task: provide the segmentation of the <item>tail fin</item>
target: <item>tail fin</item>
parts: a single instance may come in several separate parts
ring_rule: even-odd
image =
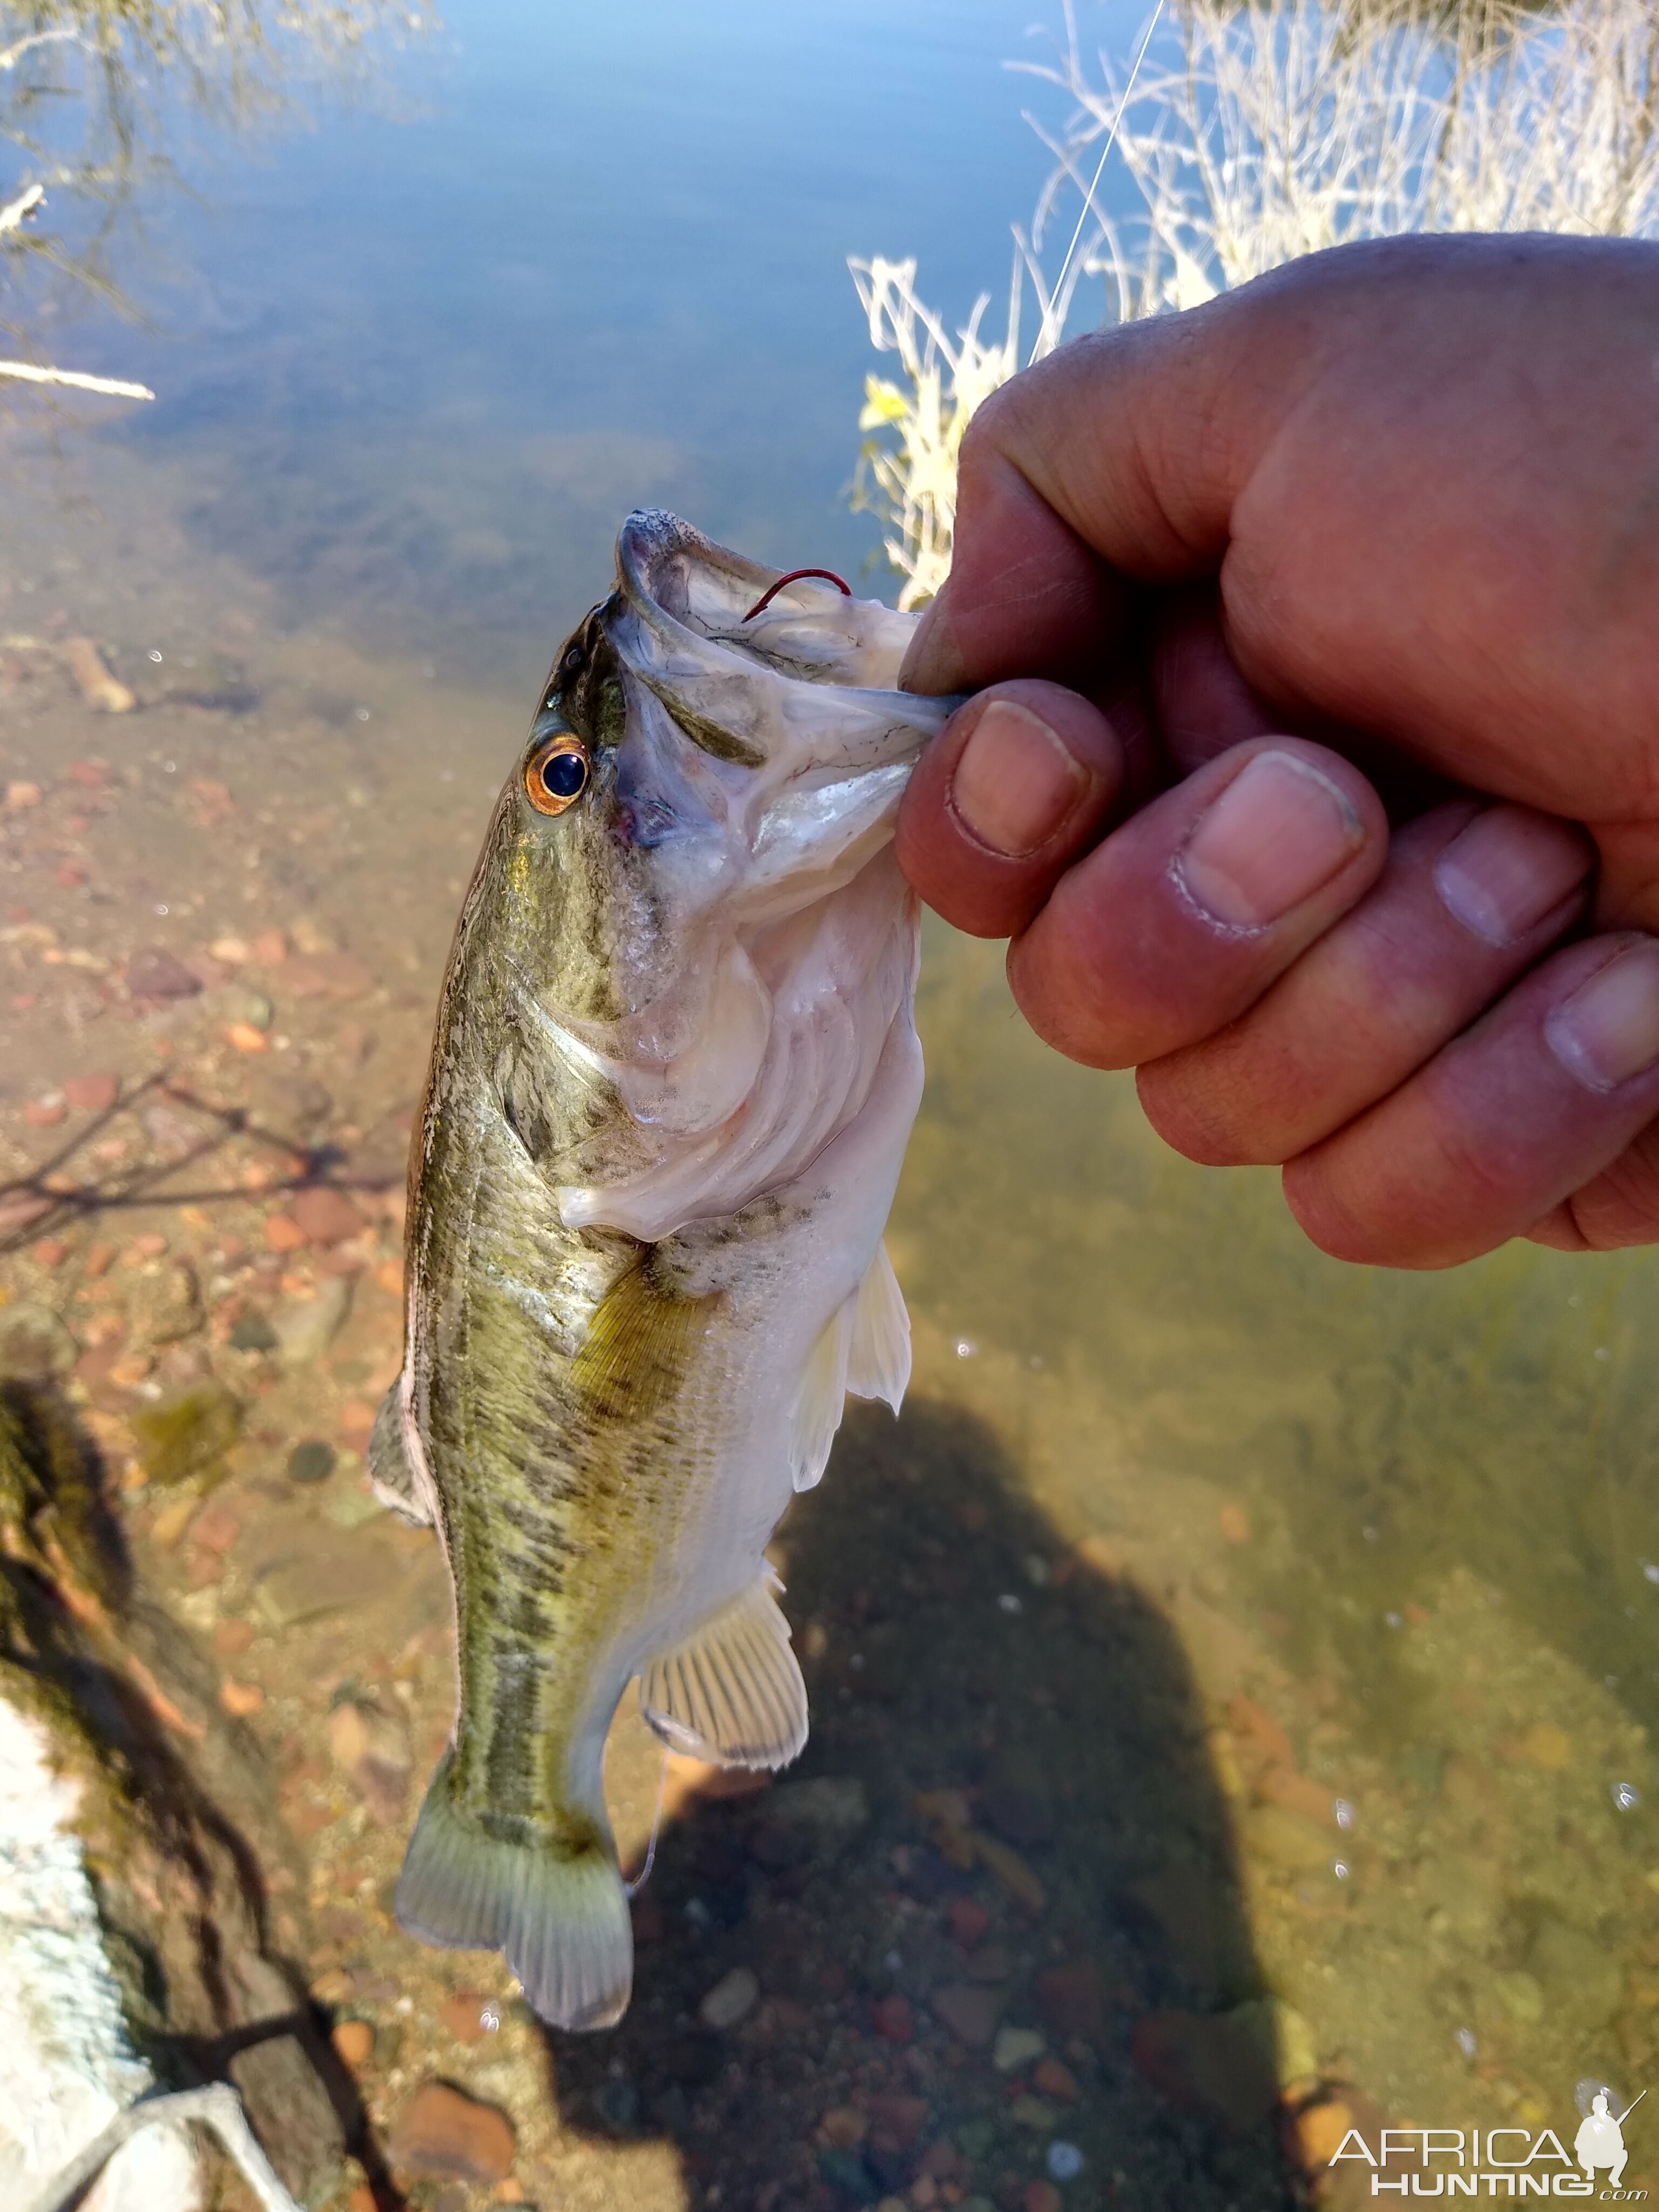
[[[514,1842],[490,1836],[453,1802],[449,1786],[453,1754],[446,1753],[434,1777],[407,1850],[396,1894],[397,1919],[407,1932],[431,1944],[501,1950],[535,2012],[551,2025],[573,2031],[611,2027],[622,2016],[632,1990],[632,1929],[626,1893],[617,1865],[599,1836],[572,1852],[547,1844]]]

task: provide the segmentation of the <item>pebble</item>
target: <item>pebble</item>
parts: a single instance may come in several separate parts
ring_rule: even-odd
[[[305,1231],[289,1214],[276,1213],[267,1218],[264,1224],[264,1241],[270,1250],[278,1253],[289,1253],[303,1249],[308,1241]]]
[[[134,692],[112,674],[95,641],[83,635],[65,639],[62,651],[64,664],[85,704],[95,711],[119,714],[131,712],[137,702]]]
[[[952,1898],[946,1911],[952,1936],[963,1949],[972,1951],[980,1945],[990,1925],[990,1916],[984,1907],[972,1898],[963,1896]]]
[[[914,2039],[915,2024],[913,2008],[906,1998],[900,1995],[890,1995],[877,2001],[872,2008],[872,2023],[877,2035],[883,2039],[897,2043],[908,2043]]]
[[[1061,2037],[1099,2038],[1104,2027],[1104,1981],[1100,1969],[1093,1961],[1085,1960],[1048,1969],[1038,1975],[1033,1988],[1038,2007],[1051,2033]]]
[[[0,1236],[9,1237],[33,1224],[52,1211],[53,1199],[40,1192],[24,1188],[13,1190],[0,1196]]]
[[[241,1352],[263,1353],[276,1351],[278,1340],[276,1333],[266,1316],[256,1309],[251,1309],[238,1316],[230,1329],[228,1340],[231,1348]]]
[[[234,1658],[242,1655],[250,1649],[255,1638],[252,1624],[242,1619],[225,1619],[216,1623],[213,1633],[213,1648],[217,1656],[223,1658]]]
[[[444,2176],[483,2184],[504,2180],[510,2172],[516,2153],[516,2136],[511,2123],[502,2112],[442,2082],[429,2081],[422,2084],[400,2111],[392,2128],[388,2148],[392,2164],[413,2172]]]
[[[1003,2003],[1002,1991],[987,1985],[957,1984],[945,1985],[933,1991],[927,2001],[934,2015],[953,2037],[970,2049],[985,2049],[991,2045]]]
[[[282,964],[288,958],[289,946],[286,933],[279,927],[271,927],[259,932],[244,952],[244,957],[251,957],[258,965],[268,967]]]
[[[1497,1972],[1492,1978],[1492,1992],[1509,2017],[1522,2024],[1534,2025],[1542,2021],[1545,2010],[1544,1990],[1534,1976],[1522,1970]]]
[[[1005,1983],[1012,1978],[1014,1969],[1012,1957],[1006,1945],[986,1943],[974,1952],[968,1963],[968,1977],[975,1983]]]
[[[295,1445],[287,1457],[286,1472],[290,1480],[301,1485],[312,1485],[325,1480],[332,1473],[337,1461],[333,1446],[323,1440],[307,1439]]]
[[[440,2017],[446,2032],[456,2040],[469,2044],[481,2040],[490,2031],[485,2027],[483,2017],[485,2008],[493,2002],[483,1992],[469,1990],[456,1992],[444,2000],[440,2008]]]
[[[32,1247],[32,1255],[39,1265],[49,1269],[56,1269],[68,1256],[70,1247],[64,1241],[56,1238],[43,1238]]]
[[[238,1717],[249,1717],[261,1711],[265,1704],[265,1692],[258,1685],[228,1679],[221,1685],[220,1700],[225,1710]]]
[[[119,1079],[114,1073],[100,1072],[69,1078],[63,1085],[69,1107],[77,1111],[106,1112],[114,1107],[119,1097]]]
[[[1528,1728],[1522,1737],[1519,1747],[1521,1754],[1528,1762],[1547,1771],[1559,1771],[1566,1766],[1571,1756],[1572,1742],[1566,1730],[1553,1723],[1540,1722]]]
[[[930,2108],[927,2099],[919,2096],[893,2094],[878,2095],[871,2099],[870,2110],[877,2142],[888,2144],[900,2153],[910,2152],[929,2119]]]
[[[5,805],[9,811],[24,811],[41,805],[43,795],[40,786],[31,781],[20,780],[9,782],[5,791]]]
[[[1032,2073],[1032,2087],[1043,2096],[1062,2102],[1075,2102],[1081,2094],[1079,2083],[1071,2069],[1052,2056],[1045,2056]]]
[[[1352,2108],[1336,2099],[1311,2105],[1297,2114],[1291,2127],[1297,2161],[1304,2172],[1313,2174],[1326,2172],[1355,2122]]]
[[[1024,2212],[1060,2212],[1062,2202],[1060,2191],[1050,2179],[1036,2179],[1027,2184],[1022,2192],[1020,2201]]]
[[[372,2056],[374,2045],[374,2033],[371,2024],[364,2021],[354,2019],[339,2022],[333,2028],[331,2039],[337,2053],[346,2064],[355,2069],[364,2065]]]
[[[238,1051],[250,1054],[263,1054],[270,1048],[270,1039],[261,1030],[246,1022],[235,1022],[227,1026],[224,1032],[226,1042]]]
[[[823,2114],[819,2123],[819,2135],[823,2142],[846,2148],[857,2148],[864,2142],[867,2124],[865,2114],[855,2106],[832,2106]]]
[[[0,1309],[0,1375],[22,1381],[41,1382],[70,1373],[80,1356],[80,1346],[60,1316],[50,1308],[27,1299]]]
[[[165,1003],[198,995],[202,988],[200,979],[172,954],[159,948],[147,948],[134,954],[128,962],[126,975],[128,990],[134,999]]]
[[[1222,2119],[1240,2130],[1257,2125],[1277,2101],[1279,2086],[1273,2061],[1251,2028],[1227,2015],[1212,2015],[1171,2008],[1150,2011],[1134,2021],[1129,2051],[1135,2071],[1181,2110]]]
[[[1085,2156],[1079,2147],[1067,2141],[1057,2139],[1048,2146],[1045,2161],[1050,2178],[1056,2182],[1064,2183],[1077,2179],[1083,2172],[1085,2162]]]
[[[757,1978],[748,1967],[735,1966],[708,1991],[698,2008],[698,2017],[704,2026],[715,2030],[727,2030],[740,2022],[751,2010],[760,1996]]]
[[[1285,1872],[1309,1872],[1329,1867],[1334,1839],[1304,1815],[1286,1806],[1269,1804],[1255,1808],[1242,1823],[1247,1855]]]
[[[820,2177],[832,2189],[841,2191],[860,2204],[872,2204],[879,2194],[871,2172],[856,2150],[829,2144],[818,2149],[817,2162]]]
[[[309,1241],[325,1247],[349,1240],[360,1234],[367,1225],[364,1217],[344,1193],[324,1184],[300,1190],[293,1198],[289,1209],[291,1218]]]
[[[29,1101],[23,1109],[24,1119],[29,1126],[39,1128],[52,1127],[59,1124],[66,1118],[67,1105],[62,1094],[52,1094]]]
[[[1243,1545],[1250,1541],[1252,1531],[1249,1518],[1244,1509],[1235,1502],[1230,1501],[1222,1505],[1218,1516],[1220,1531],[1225,1540],[1236,1545]]]
[[[1046,2048],[1044,2039],[1037,2031],[1010,2025],[1002,2027],[996,2034],[993,2048],[993,2063],[999,2072],[1018,2073],[1042,2056]]]
[[[297,1303],[277,1315],[271,1324],[277,1340],[278,1355],[284,1367],[300,1367],[314,1362],[329,1348],[344,1322],[350,1304],[351,1287],[348,1278],[336,1276],[323,1283],[315,1297]]]

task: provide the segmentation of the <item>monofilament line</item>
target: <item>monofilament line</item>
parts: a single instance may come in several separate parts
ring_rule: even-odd
[[[1065,283],[1079,244],[1089,214],[1095,204],[1095,196],[1139,72],[1163,10],[1164,0],[1156,0],[1127,81],[1081,208],[1074,232],[1049,298],[1050,305],[1045,313],[1037,343],[1046,338],[1054,304],[1063,298]],[[1032,360],[1036,358],[1036,347],[1034,343]]]

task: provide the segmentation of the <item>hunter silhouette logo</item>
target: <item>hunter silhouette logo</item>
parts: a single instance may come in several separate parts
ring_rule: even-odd
[[[1607,2092],[1598,2089],[1592,2100],[1591,2112],[1583,2118],[1574,2140],[1574,2154],[1585,2176],[1593,2181],[1598,2171],[1607,2170],[1608,2185],[1615,2189],[1620,2186],[1628,2154],[1623,2140],[1622,2125],[1648,2092],[1644,2089],[1616,2119],[1609,2113]]]

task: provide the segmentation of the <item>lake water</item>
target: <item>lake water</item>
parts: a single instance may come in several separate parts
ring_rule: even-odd
[[[1009,221],[1025,219],[1047,163],[1002,61],[1042,49],[1013,0],[848,0],[835,12],[631,0],[585,11],[483,0],[370,47],[349,83],[289,58],[289,110],[234,131],[153,80],[153,138],[178,164],[110,211],[54,194],[47,219],[106,264],[136,318],[33,276],[7,303],[59,364],[143,380],[153,406],[76,398],[0,417],[0,756],[9,787],[0,898],[0,1204],[9,1304],[60,1314],[73,1340],[70,1397],[108,1466],[141,1577],[191,1630],[270,1762],[306,1881],[272,1891],[276,1942],[327,2019],[372,2031],[345,2088],[362,2206],[491,2202],[411,2149],[408,2100],[439,2077],[507,2112],[517,2139],[506,2203],[632,2208],[910,2205],[1259,2208],[1369,2197],[1364,2165],[1326,2166],[1347,2126],[1574,2131],[1589,2081],[1635,2097],[1659,2051],[1659,1650],[1654,1262],[1512,1251],[1442,1279],[1340,1268],[1299,1242],[1268,1176],[1190,1170],[1145,1131],[1129,1085],[1060,1063],[1017,1023],[994,949],[929,931],[920,1010],[930,1079],[890,1239],[917,1326],[917,1377],[904,1419],[853,1417],[826,1479],[782,1532],[789,1605],[815,1707],[805,1780],[736,1798],[677,1768],[624,2027],[586,2042],[541,2035],[493,1960],[420,1951],[386,1911],[404,1832],[448,1719],[447,1626],[430,1545],[360,1508],[365,1423],[398,1358],[398,1185],[448,930],[484,817],[556,643],[605,586],[622,514],[660,501],[757,557],[891,582],[846,496],[869,351],[845,256],[917,254],[924,293],[954,318],[1006,283]],[[234,1395],[244,1428],[210,1503],[168,1488],[143,1419],[204,1389]],[[619,1832],[642,1852],[658,1770],[636,1725],[612,1747]],[[96,714],[72,680],[66,641],[93,639],[139,711]],[[739,1968],[759,1994],[735,2027],[709,2027],[702,1999]],[[1082,20],[1121,59],[1139,11],[1115,4]],[[341,1712],[371,1716],[384,1757],[368,1783]],[[307,1210],[319,1178],[350,1194],[348,1221]],[[297,1444],[330,1446],[334,1472],[296,1481]],[[1626,2185],[1658,2169],[1638,2114]]]

